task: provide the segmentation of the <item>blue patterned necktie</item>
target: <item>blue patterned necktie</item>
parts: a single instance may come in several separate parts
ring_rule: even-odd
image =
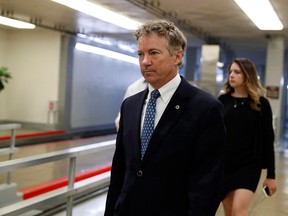
[[[145,117],[143,125],[141,140],[141,159],[143,159],[144,155],[150,140],[150,138],[152,134],[154,129],[154,125],[156,108],[156,101],[160,94],[158,90],[154,90],[151,92],[151,96],[148,103],[146,110]]]

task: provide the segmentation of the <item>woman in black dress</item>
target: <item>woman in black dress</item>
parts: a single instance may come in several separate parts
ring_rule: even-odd
[[[272,111],[269,102],[264,96],[265,90],[260,84],[254,64],[249,59],[243,58],[235,58],[228,68],[228,79],[225,85],[225,93],[219,96],[219,100],[223,103],[225,110],[225,121],[227,132],[226,165],[224,193],[224,197],[222,202],[224,210],[226,216],[239,215],[244,216],[248,215],[249,205],[256,190],[260,177],[262,169],[267,169],[267,176],[262,185],[268,187],[270,196],[276,192],[275,168],[274,149],[274,133],[272,123]]]

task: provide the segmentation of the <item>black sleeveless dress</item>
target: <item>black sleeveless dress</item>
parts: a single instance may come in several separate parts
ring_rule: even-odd
[[[221,95],[218,99],[223,103],[225,111],[224,115],[227,134],[227,140],[225,168],[225,180],[223,197],[230,191],[241,188],[247,189],[255,192],[261,175],[261,167],[254,156],[256,137],[258,133],[259,116],[259,112],[251,109],[248,103],[250,98],[236,98],[228,94],[226,95]]]

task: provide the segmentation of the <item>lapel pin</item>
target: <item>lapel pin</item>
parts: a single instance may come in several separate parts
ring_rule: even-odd
[[[176,105],[175,108],[175,109],[179,110],[177,109],[180,109],[180,106],[178,105]]]

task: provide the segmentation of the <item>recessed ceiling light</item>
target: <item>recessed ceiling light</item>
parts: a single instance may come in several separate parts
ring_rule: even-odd
[[[252,21],[260,30],[281,30],[283,29],[283,25],[271,4],[269,0],[235,0],[235,1],[238,5],[246,14]]]
[[[30,23],[25,22],[18,20],[14,19],[1,16],[0,17],[0,24],[3,25],[4,25],[16,28],[25,29],[34,29],[35,27],[35,25]]]
[[[136,30],[141,23],[134,20],[130,18],[115,12],[96,4],[86,0],[50,0],[52,1],[63,5],[69,7],[73,9],[89,15],[102,20],[113,24],[120,27],[130,30]]]
[[[127,55],[109,50],[93,46],[81,43],[76,43],[75,48],[78,50],[104,56],[109,58],[116,59],[122,61],[128,62],[134,64],[139,65],[139,61],[138,58]]]

